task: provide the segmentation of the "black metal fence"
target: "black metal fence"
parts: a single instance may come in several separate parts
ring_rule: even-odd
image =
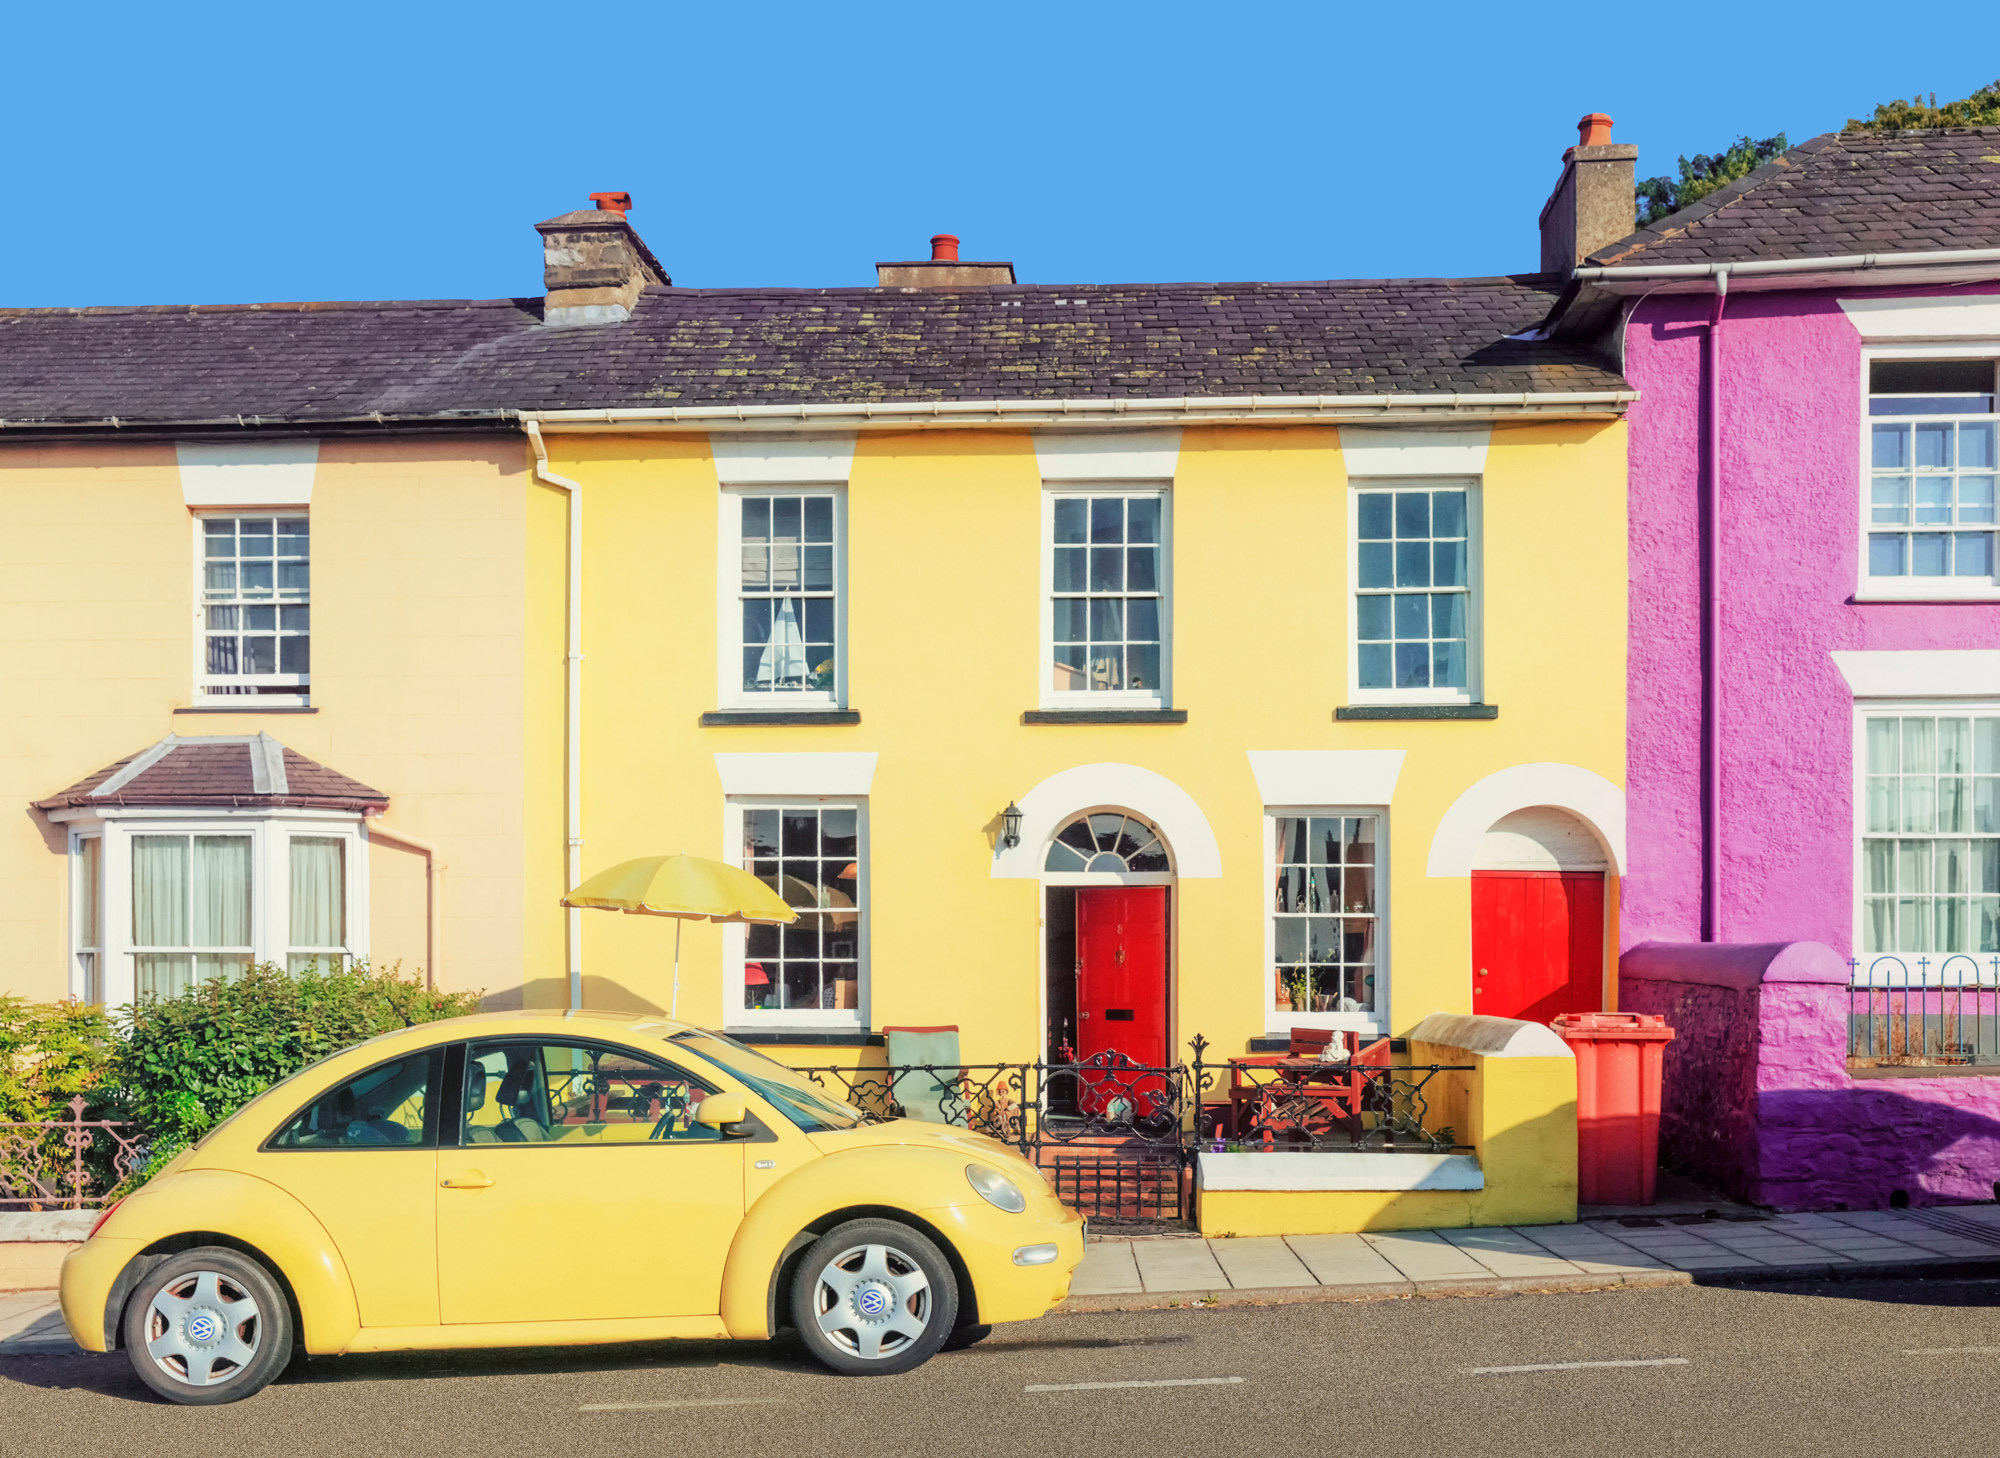
[[[1451,1128],[1438,1128],[1426,1090],[1440,1073],[1467,1071],[1442,1065],[1352,1068],[1328,1064],[1327,1077],[1351,1080],[1345,1100],[1324,1080],[1294,1075],[1289,1081],[1273,1068],[1206,1062],[1207,1041],[1196,1036],[1187,1062],[1153,1067],[1112,1052],[1080,1060],[952,1065],[894,1065],[882,1068],[809,1067],[798,1070],[878,1123],[907,1116],[965,1127],[1013,1147],[1043,1170],[1060,1197],[1099,1224],[1181,1222],[1191,1218],[1192,1157],[1200,1150],[1326,1150],[1437,1151],[1455,1148]]]
[[[1967,954],[1950,954],[1940,958],[1878,955],[1865,966],[1851,958],[1852,984],[1849,989],[1848,1056],[1853,1064],[1881,1066],[1941,1066],[2000,1065],[2000,956],[1983,965]]]

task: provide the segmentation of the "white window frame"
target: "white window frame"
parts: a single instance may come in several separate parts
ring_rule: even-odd
[[[1391,968],[1390,811],[1383,805],[1290,805],[1264,807],[1261,898],[1264,946],[1261,973],[1266,1034],[1282,1036],[1295,1027],[1361,1032],[1387,1036],[1390,1028]],[[1321,1012],[1280,1011],[1276,1003],[1276,923],[1279,916],[1272,903],[1278,862],[1275,824],[1280,818],[1370,816],[1376,821],[1376,1006],[1373,1011]]]
[[[308,522],[308,568],[312,562],[310,511],[303,506],[262,508],[245,506],[191,510],[193,593],[193,672],[194,698],[200,706],[240,708],[249,713],[262,709],[309,707],[311,674],[211,675],[207,669],[207,643],[205,522],[216,519],[304,520]],[[231,692],[250,685],[291,688],[294,692]],[[304,606],[312,608],[316,593],[309,585]],[[274,571],[273,607],[285,605],[277,595]],[[315,632],[308,630],[308,653]]]
[[[774,482],[753,484],[727,484],[720,488],[718,555],[718,706],[722,709],[803,712],[836,710],[846,707],[849,681],[848,647],[847,494],[845,482]],[[747,690],[742,687],[743,663],[741,523],[743,499],[750,497],[826,497],[833,501],[834,638],[835,678],[833,690]]]
[[[105,970],[104,943],[107,929],[105,847],[102,829],[70,832],[69,838],[69,895],[68,934],[70,946],[68,984],[71,997],[86,1004],[104,1004]],[[88,864],[84,854],[86,843],[97,846],[97,883],[94,888],[96,915],[95,937],[87,936],[80,922]]]
[[[248,835],[252,842],[251,959],[287,967],[290,950],[290,842],[293,835],[344,839],[347,959],[366,958],[369,948],[368,838],[363,817],[352,813],[291,808],[241,810],[106,807],[55,811],[49,819],[68,825],[70,905],[67,927],[71,993],[82,1001],[94,991],[105,1006],[118,1007],[134,1001],[136,982],[132,926],[131,838],[136,835]],[[80,943],[75,915],[77,878],[81,872],[80,842],[94,838],[101,840],[101,936],[96,989],[83,986],[80,953],[92,950]]]
[[[723,925],[723,1021],[726,1031],[761,1032],[777,1029],[809,1031],[839,1031],[870,1028],[872,987],[871,966],[871,856],[869,798],[864,795],[746,795],[725,797],[724,830],[727,863],[743,868],[744,812],[749,809],[780,808],[850,809],[856,812],[857,864],[856,908],[859,914],[856,955],[857,1006],[850,1009],[751,1009],[745,1006],[746,927],[739,923]]]
[[[1053,710],[1098,709],[1165,709],[1173,705],[1173,494],[1171,481],[1064,480],[1044,482],[1041,504],[1039,640],[1036,655],[1039,708]],[[1157,499],[1161,505],[1159,577],[1160,659],[1159,686],[1150,690],[1060,691],[1053,688],[1055,504],[1058,499],[1092,499],[1108,497]]]
[[[1346,652],[1347,702],[1353,705],[1463,705],[1484,703],[1483,666],[1483,478],[1478,476],[1383,476],[1350,478],[1346,508],[1347,554]],[[1464,490],[1467,494],[1467,685],[1465,689],[1427,687],[1422,689],[1364,688],[1359,685],[1359,559],[1358,506],[1361,493],[1417,490]]]
[[[1857,448],[1858,474],[1854,501],[1857,527],[1856,602],[2000,602],[2000,526],[1996,526],[1995,551],[1996,576],[1990,580],[1954,577],[1920,578],[1911,576],[1875,577],[1869,573],[1869,536],[1871,531],[1873,466],[1872,425],[1877,418],[1869,415],[1871,365],[1878,361],[1950,360],[1991,357],[2000,365],[2000,339],[1969,339],[1911,344],[1866,346],[1861,350],[1857,391],[1859,422]],[[1912,420],[1923,417],[1879,417]]]
[[[1851,942],[1852,980],[1856,986],[1994,985],[1996,952],[1869,952],[1865,950],[1867,896],[1865,842],[1871,833],[1867,828],[1867,721],[1873,718],[1910,716],[2000,719],[2000,698],[1857,700],[1853,709]],[[1928,840],[1981,837],[1970,830],[1961,837],[1946,833],[1907,832],[1908,838]],[[1904,832],[1873,832],[1904,839]],[[1918,967],[1918,958],[1928,959],[1929,967]]]

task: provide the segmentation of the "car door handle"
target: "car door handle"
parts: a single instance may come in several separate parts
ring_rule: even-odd
[[[470,1171],[463,1175],[445,1178],[440,1181],[441,1187],[449,1189],[480,1189],[492,1187],[495,1183],[493,1179],[486,1177],[479,1171]]]

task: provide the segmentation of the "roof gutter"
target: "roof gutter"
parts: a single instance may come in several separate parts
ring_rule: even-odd
[[[1737,279],[1801,274],[1847,273],[2000,264],[2000,248],[1857,254],[1797,259],[1771,259],[1721,263],[1666,265],[1616,265],[1576,267],[1571,277],[1576,281],[1611,285],[1615,283],[1682,280],[1710,280],[1721,274]]]
[[[1115,399],[881,401],[853,403],[657,407],[521,411],[522,421],[553,430],[667,430],[843,428],[963,428],[971,426],[1100,427],[1114,425],[1233,423],[1252,424],[1333,423],[1449,417],[1489,418],[1519,416],[1568,418],[1618,415],[1639,396],[1633,389],[1599,391],[1135,398]]]

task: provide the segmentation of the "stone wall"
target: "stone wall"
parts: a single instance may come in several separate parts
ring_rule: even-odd
[[[1900,1191],[1913,1206],[1992,1201],[2000,1194],[2000,1075],[1883,1076],[1884,1070],[1850,1070],[1847,1063],[1848,968],[1835,952],[1820,943],[1741,945],[1645,943],[1628,951],[1620,963],[1620,1010],[1663,1014],[1677,1034],[1666,1050],[1661,1159],[1752,1203],[1785,1210],[1887,1208]]]

